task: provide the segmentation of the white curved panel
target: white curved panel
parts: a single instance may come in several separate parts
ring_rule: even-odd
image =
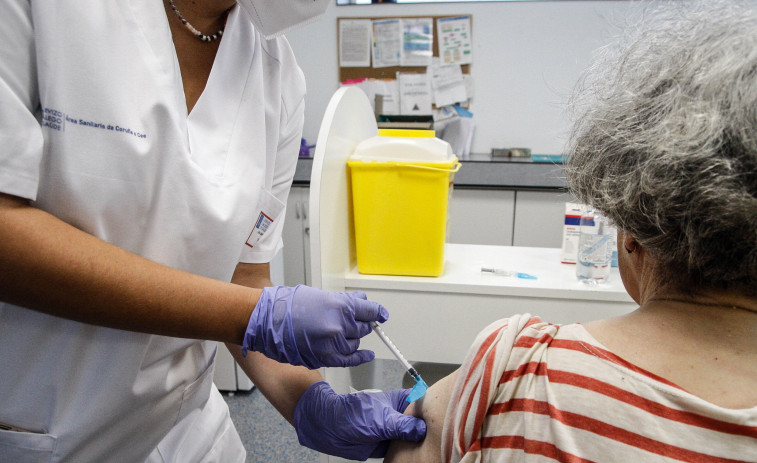
[[[377,125],[369,100],[363,91],[354,87],[343,87],[335,92],[326,108],[317,140],[311,174],[310,195],[310,229],[312,285],[331,291],[344,291],[344,276],[355,263],[355,253],[350,186],[346,163],[358,143],[377,134]]]

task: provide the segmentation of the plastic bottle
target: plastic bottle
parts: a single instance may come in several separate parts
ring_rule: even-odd
[[[609,221],[595,210],[590,208],[583,211],[580,221],[580,231],[576,271],[577,278],[584,283],[592,285],[599,284],[607,280],[610,274],[614,237],[615,233],[614,228],[610,226]]]

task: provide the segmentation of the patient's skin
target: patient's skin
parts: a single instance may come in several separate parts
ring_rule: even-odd
[[[424,440],[419,443],[397,440],[392,442],[384,460],[385,463],[424,463],[441,462],[441,440],[444,421],[447,408],[458,374],[458,369],[451,374],[443,378],[431,386],[424,397],[409,405],[404,414],[423,418],[427,426],[427,434]]]

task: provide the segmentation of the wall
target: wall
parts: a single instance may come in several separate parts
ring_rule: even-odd
[[[632,2],[615,0],[597,1],[560,1],[417,4],[394,4],[331,6],[322,20],[289,33],[288,37],[308,81],[308,93],[304,137],[312,144],[317,138],[321,118],[331,96],[338,86],[336,17],[444,15],[472,14],[474,61],[471,69],[475,93],[471,108],[475,116],[476,126],[472,149],[473,153],[489,153],[492,147],[530,147],[534,153],[562,153],[568,124],[563,105],[580,72],[590,64],[593,51],[608,41],[627,14]]]

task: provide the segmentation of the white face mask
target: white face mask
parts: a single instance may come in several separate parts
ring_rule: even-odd
[[[283,34],[297,27],[314,21],[320,18],[333,0],[237,0],[238,4],[246,11],[257,30],[267,39],[271,39]]]

